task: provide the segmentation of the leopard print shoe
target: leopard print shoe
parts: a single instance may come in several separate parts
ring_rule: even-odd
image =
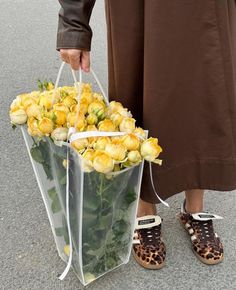
[[[162,219],[156,215],[150,215],[142,217],[136,219],[136,224],[134,237],[133,242],[132,253],[135,259],[139,264],[145,268],[150,269],[160,269],[165,265],[166,249],[162,236],[161,231],[161,223]]]
[[[215,219],[222,219],[222,217],[206,212],[191,214],[186,212],[184,206],[185,208],[185,201],[183,205],[182,205],[180,213],[177,216],[184,227],[190,236],[192,244],[192,249],[195,254],[200,261],[206,264],[211,265],[220,263],[224,259],[223,246],[219,237],[215,231],[214,232],[213,221]]]

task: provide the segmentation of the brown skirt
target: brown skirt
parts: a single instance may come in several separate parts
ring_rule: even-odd
[[[106,0],[106,10],[108,45],[109,85],[109,99],[120,101],[130,109],[137,121],[137,125],[149,130],[149,136],[157,137],[163,151],[158,157],[164,161],[161,166],[153,164],[153,176],[156,189],[163,200],[186,189],[207,189],[225,191],[236,189],[236,11],[235,0],[128,0],[122,1]],[[141,198],[146,201],[157,203],[158,201],[152,189],[149,174],[148,163],[145,163],[141,192]]]

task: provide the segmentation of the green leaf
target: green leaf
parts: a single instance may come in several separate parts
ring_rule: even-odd
[[[39,78],[37,81],[38,88],[40,92],[43,92],[44,85],[43,84],[40,80]]]
[[[61,90],[60,93],[60,97],[63,99],[70,94],[67,93],[69,92],[67,92],[63,90]]]
[[[60,201],[59,200],[57,195],[56,197],[52,202],[51,207],[52,211],[54,214],[59,212],[61,209]]]
[[[32,157],[35,161],[39,163],[43,163],[45,161],[43,156],[42,153],[38,147],[32,147],[30,151]]]
[[[55,228],[55,231],[56,235],[61,237],[62,236],[63,236],[66,244],[69,244],[69,239],[67,229],[67,227],[58,227],[60,228]]]
[[[49,84],[47,80],[44,80],[43,85],[46,90],[47,90],[48,86],[48,84]]]
[[[17,127],[15,124],[12,124],[12,128],[14,131]]]
[[[110,256],[106,259],[106,265],[108,269],[111,269],[117,265],[117,263],[114,257]]]
[[[94,195],[85,196],[83,202],[83,207],[85,211],[93,211],[93,212],[99,209],[101,205],[101,200],[96,194],[92,194]]]
[[[55,228],[55,232],[57,236],[63,236],[65,231],[66,230],[62,227],[58,228]]]
[[[53,177],[50,166],[46,163],[41,164],[43,165],[44,170],[47,177],[47,179],[52,180],[53,180]]]
[[[92,212],[88,212],[87,210],[85,211],[84,209],[83,214],[83,229],[86,236],[87,234],[88,229],[89,229],[94,226],[96,226],[97,222],[97,214]]]
[[[124,202],[124,206],[127,207],[137,199],[137,195],[135,191],[133,190],[129,190],[125,195]]]
[[[94,256],[95,256],[99,259],[101,257],[105,254],[105,243],[103,246],[95,250],[91,250],[87,251],[87,254]]]
[[[97,230],[102,230],[109,229],[111,227],[112,221],[112,214],[110,213],[105,216],[99,216],[99,217],[97,221],[97,227],[96,225]]]
[[[57,194],[56,192],[56,188],[54,187],[48,190],[48,194],[51,200],[52,199],[53,200]]]
[[[62,177],[59,182],[61,185],[65,185],[66,183],[66,175]]]
[[[123,220],[118,220],[120,221],[116,221],[112,228],[114,233],[117,235],[121,235],[125,233],[127,229],[127,227],[128,227],[126,222]]]

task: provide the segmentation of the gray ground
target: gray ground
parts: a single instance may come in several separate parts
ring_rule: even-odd
[[[1,43],[0,58],[1,72],[0,77],[1,107],[0,147],[1,145],[0,201],[0,289],[22,289],[26,290],[59,289],[83,289],[72,270],[63,282],[57,280],[57,275],[63,271],[65,264],[58,256],[42,199],[37,185],[20,131],[12,131],[8,117],[8,108],[14,96],[25,90],[29,91],[35,89],[35,82],[37,78],[50,78],[55,79],[60,62],[55,49],[55,39],[57,24],[57,12],[59,7],[57,1],[33,0],[20,0],[14,1],[0,0],[0,16],[1,22],[0,35]],[[235,192],[206,192],[206,208],[225,217],[225,219],[215,223],[216,230],[221,236],[225,246],[226,261],[219,265],[211,267],[201,264],[191,252],[189,239],[175,218],[175,214],[178,210],[183,197],[182,193],[169,200],[171,207],[170,211],[160,206],[160,212],[164,220],[164,235],[168,249],[167,266],[159,271],[148,271],[137,265],[131,257],[130,263],[101,278],[89,286],[88,289],[222,289],[236,289],[236,274],[235,269],[236,259],[235,246],[236,234],[235,211],[236,197]],[[92,65],[100,77],[103,84],[107,86],[106,51],[105,39],[106,35],[103,2],[97,0],[92,19],[92,24],[94,32],[92,51]],[[71,79],[68,69],[63,78],[68,83]]]

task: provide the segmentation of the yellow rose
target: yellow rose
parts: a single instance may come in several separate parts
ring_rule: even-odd
[[[103,102],[96,100],[93,101],[93,102],[89,104],[88,109],[88,113],[93,113],[97,115],[99,117],[103,117],[103,116],[105,112],[105,104]]]
[[[26,110],[27,107],[33,104],[36,104],[37,102],[34,97],[28,96],[30,97],[24,98],[25,99],[21,101],[23,102],[21,102],[25,110]]]
[[[93,148],[96,150],[105,150],[107,144],[111,143],[111,141],[109,137],[105,136],[101,137],[98,137],[95,143],[93,143]]]
[[[81,113],[86,114],[88,111],[89,104],[87,100],[84,99],[80,101],[79,110]]]
[[[122,108],[124,109],[119,109],[118,112],[121,116],[126,117],[132,117],[132,115],[130,111],[129,112],[127,108]]]
[[[27,124],[28,126],[28,130],[27,130],[29,134],[29,135],[33,136],[42,137],[43,135],[43,133],[39,130],[38,125],[38,120],[33,117],[29,117],[31,118],[28,118]]]
[[[87,131],[98,131],[97,127],[94,125],[87,125],[86,130]],[[88,137],[89,144],[92,145],[94,141],[95,142],[96,141],[98,137]]]
[[[70,253],[70,245],[65,245],[63,251],[64,249],[64,253],[69,257]]]
[[[116,144],[108,143],[105,148],[105,152],[112,158],[117,161],[121,161],[125,159],[127,150],[124,145],[120,144]]]
[[[81,96],[81,101],[84,100],[86,100],[89,105],[93,100],[93,97],[91,92],[83,92]]]
[[[96,114],[92,113],[90,113],[87,117],[86,119],[88,124],[93,125],[93,124],[97,124],[98,120],[98,116],[97,118]]]
[[[30,105],[26,108],[26,112],[28,117],[33,117],[37,119],[40,119],[41,117],[42,110],[40,106],[36,104],[32,104]]]
[[[34,98],[35,100],[39,100],[40,95],[40,91],[32,91],[30,94],[30,96]]]
[[[82,91],[83,95],[85,93],[91,93],[92,91],[92,85],[89,83],[82,83]],[[79,82],[78,83],[79,85]]]
[[[97,127],[94,125],[87,125],[86,131],[98,131]]]
[[[30,93],[25,93],[18,95],[17,98],[18,99],[22,102],[23,101],[25,100],[23,99],[30,97]]]
[[[103,95],[99,93],[94,93],[93,96],[93,98],[99,101],[103,101],[102,102],[104,101]]]
[[[141,154],[145,160],[150,161],[154,161],[163,150],[162,149],[158,144],[158,139],[156,138],[151,137],[141,143]]]
[[[62,97],[70,96],[74,97],[72,96],[76,96],[77,92],[76,88],[73,86],[64,86],[60,88],[59,88],[61,92],[62,96],[63,95]]]
[[[65,104],[61,103],[57,103],[53,105],[53,109],[58,111],[62,111],[66,113],[67,115],[69,113],[69,109]]]
[[[96,151],[94,155],[95,155],[93,159],[93,166],[96,171],[103,173],[107,173],[112,171],[114,167],[114,160],[106,153],[102,151]]]
[[[62,163],[63,167],[66,169],[67,169],[68,163],[68,162],[65,158]]]
[[[80,106],[79,112],[85,115],[86,114],[88,109],[88,105],[87,100],[83,100],[83,102],[81,99],[80,104],[79,108]],[[75,104],[71,106],[70,109],[71,112],[78,112],[78,104]]]
[[[80,138],[82,139],[78,139],[72,142],[71,141],[71,146],[78,151],[84,150],[89,144],[89,143],[87,138]]]
[[[67,140],[68,130],[68,128],[62,127],[57,127],[56,130],[55,128],[51,134],[51,136],[54,140],[58,141],[62,141]]]
[[[84,279],[86,283],[89,283],[95,280],[96,278],[92,273],[88,272],[87,271],[84,275]]]
[[[95,151],[92,149],[88,148],[83,152],[82,157],[83,157],[82,162],[82,168],[84,172],[90,172],[94,170],[92,162]]]
[[[68,112],[67,119],[67,126],[69,127],[73,127],[75,123],[76,113],[74,112],[70,112],[69,114]]]
[[[38,127],[41,132],[46,135],[51,133],[52,132],[54,128],[54,124],[52,120],[48,118],[45,117],[43,118],[39,121]]]
[[[44,109],[48,109],[48,110],[52,108],[53,104],[53,101],[52,96],[48,95],[41,95],[40,99],[39,100],[39,104],[40,106],[46,108]]]
[[[119,126],[120,131],[123,132],[131,133],[132,132],[135,130],[135,124],[136,120],[134,118],[126,117],[121,121],[121,122]]]
[[[110,113],[118,112],[120,110],[124,109],[123,105],[119,102],[115,101],[111,101],[109,104],[109,107],[108,108]]]
[[[146,138],[146,134],[144,130],[140,127],[136,127],[134,131],[134,133],[139,135],[143,137],[144,138]]]
[[[11,123],[16,124],[20,124],[18,125],[24,124],[27,120],[27,115],[24,109],[19,109],[15,111],[9,113],[10,115]]]
[[[127,156],[129,161],[133,163],[137,163],[141,161],[142,159],[140,152],[137,150],[132,150],[134,151],[130,151],[128,154],[128,156]]]
[[[99,131],[107,131],[111,132],[116,131],[116,128],[113,122],[109,119],[105,119],[105,120],[99,122],[98,127]]]
[[[114,112],[116,113],[112,113],[110,116],[110,118],[115,125],[118,126],[119,126],[122,120],[123,120],[123,116],[118,112]]]
[[[63,104],[69,108],[73,105],[75,105],[77,103],[75,99],[70,96],[68,96],[64,98],[62,102],[62,104]]]
[[[55,118],[55,123],[58,125],[64,125],[66,123],[67,117],[66,113],[63,111],[58,110],[54,110],[54,113],[53,111]]]
[[[12,112],[17,110],[21,108],[23,108],[21,104],[21,103],[20,99],[17,99],[17,98],[13,100],[10,106],[10,111]]]
[[[123,136],[111,136],[110,138],[112,143],[115,144],[121,144],[124,142],[122,141],[123,139],[122,140]]]
[[[79,112],[79,114],[76,113],[75,118],[75,122],[76,124],[73,125],[77,127],[75,128],[79,131],[83,131],[86,128],[87,122],[83,113]]]
[[[125,135],[122,139],[124,145],[127,149],[128,150],[137,150],[139,148],[140,142],[139,138],[134,134],[132,133],[128,133],[130,134]]]
[[[51,119],[53,121],[55,119],[54,110],[53,109],[49,110],[49,111],[42,108],[41,109],[41,118],[45,117]]]
[[[52,100],[52,105],[60,102],[61,101],[61,97],[59,89],[59,87],[56,91],[55,89],[49,91],[45,91],[39,95],[41,96],[39,97],[45,97],[45,96],[50,99]]]
[[[89,148],[88,148],[83,152],[82,157],[89,161],[92,161],[94,156],[95,152],[93,149]]]
[[[70,127],[74,127],[76,122],[77,122],[77,126],[76,127],[79,131],[83,131],[86,128],[87,122],[83,113],[80,112],[79,114],[76,112],[70,112],[67,116],[67,126]]]

